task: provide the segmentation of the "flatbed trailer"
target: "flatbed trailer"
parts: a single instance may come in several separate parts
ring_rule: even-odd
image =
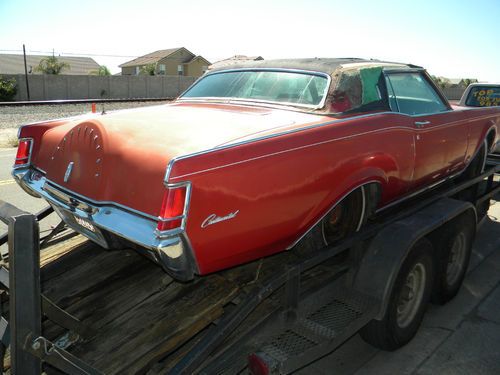
[[[472,227],[486,211],[491,197],[500,191],[497,175],[500,168],[491,164],[485,173],[473,179],[459,183],[451,181],[411,200],[378,213],[361,231],[337,245],[310,252],[289,251],[185,283],[176,281],[134,250],[107,251],[79,236],[67,237],[71,235],[59,225],[49,237],[40,239],[37,222],[50,213],[50,208],[34,215],[23,212],[5,202],[0,202],[0,219],[9,225],[8,235],[0,237],[0,242],[9,241],[9,259],[0,267],[0,284],[2,289],[0,333],[4,369],[14,374],[91,374],[191,374],[233,374],[249,372],[256,374],[291,373],[333,351],[354,334],[371,322],[383,319],[391,300],[398,275],[407,256],[424,237],[433,242],[435,251],[439,253],[439,238],[460,218],[473,216]]]

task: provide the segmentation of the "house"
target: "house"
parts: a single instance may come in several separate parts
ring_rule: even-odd
[[[57,56],[58,61],[66,63],[70,66],[62,70],[60,74],[69,75],[87,75],[91,74],[99,69],[100,65],[91,58],[87,57],[71,56],[73,57]],[[0,74],[25,74],[23,54],[0,54]],[[44,74],[35,70],[42,59],[52,57],[45,55],[26,55],[27,70],[29,74]]]
[[[185,48],[181,47],[156,51],[127,62],[119,66],[122,70],[122,75],[131,75],[148,74],[143,71],[149,67],[156,75],[177,75],[197,77],[201,76],[207,71],[208,67],[211,63],[201,56],[194,54]]]
[[[226,59],[222,60],[216,62],[210,66],[209,65],[209,69],[211,69],[229,66],[244,61],[258,61],[263,60],[265,59],[261,56],[253,56],[239,55],[235,55]]]

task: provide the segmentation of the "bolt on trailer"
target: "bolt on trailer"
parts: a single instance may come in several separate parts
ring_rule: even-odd
[[[429,300],[442,304],[454,297],[460,287],[466,270],[477,223],[486,214],[490,198],[500,191],[498,180],[499,165],[474,178],[460,183],[452,181],[412,201],[382,212],[361,231],[338,244],[309,253],[286,252],[239,267],[207,276],[186,284],[173,280],[152,264],[140,262],[133,252],[118,256],[116,252],[104,251],[78,237],[61,242],[61,236],[70,236],[61,223],[46,237],[40,239],[38,222],[51,212],[51,207],[35,215],[24,212],[5,202],[0,202],[0,219],[9,226],[8,233],[0,238],[0,243],[9,242],[9,256],[0,269],[0,282],[3,290],[0,326],[2,365],[14,374],[66,373],[70,374],[179,373],[233,374],[248,370],[254,374],[284,374],[291,373],[333,351],[357,331],[371,344],[391,351],[405,344],[415,335]]]

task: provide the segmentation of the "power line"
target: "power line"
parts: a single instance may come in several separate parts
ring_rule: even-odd
[[[61,52],[57,52],[57,55],[62,56],[66,55],[67,56],[79,56],[100,57],[106,57],[127,58],[134,58],[138,57],[137,55],[131,56],[133,55],[113,55],[103,54],[83,53],[79,53]],[[41,51],[29,50],[28,53],[40,53],[52,55],[54,51]],[[1,49],[0,52],[16,52],[21,54],[24,51],[20,50],[5,50]]]

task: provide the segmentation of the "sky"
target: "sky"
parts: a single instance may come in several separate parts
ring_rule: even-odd
[[[161,49],[183,47],[214,62],[238,54],[253,56],[260,55],[266,59],[312,57],[362,57],[409,63],[425,67],[430,74],[452,78],[476,78],[481,81],[500,82],[500,41],[497,34],[500,21],[500,0],[422,0],[418,1],[360,0],[246,0],[133,0],[0,0],[0,53],[22,53],[22,44],[26,45],[27,53],[34,54],[38,51],[60,55],[89,55],[101,65],[106,65],[114,73],[119,72],[118,65],[139,56]]]

